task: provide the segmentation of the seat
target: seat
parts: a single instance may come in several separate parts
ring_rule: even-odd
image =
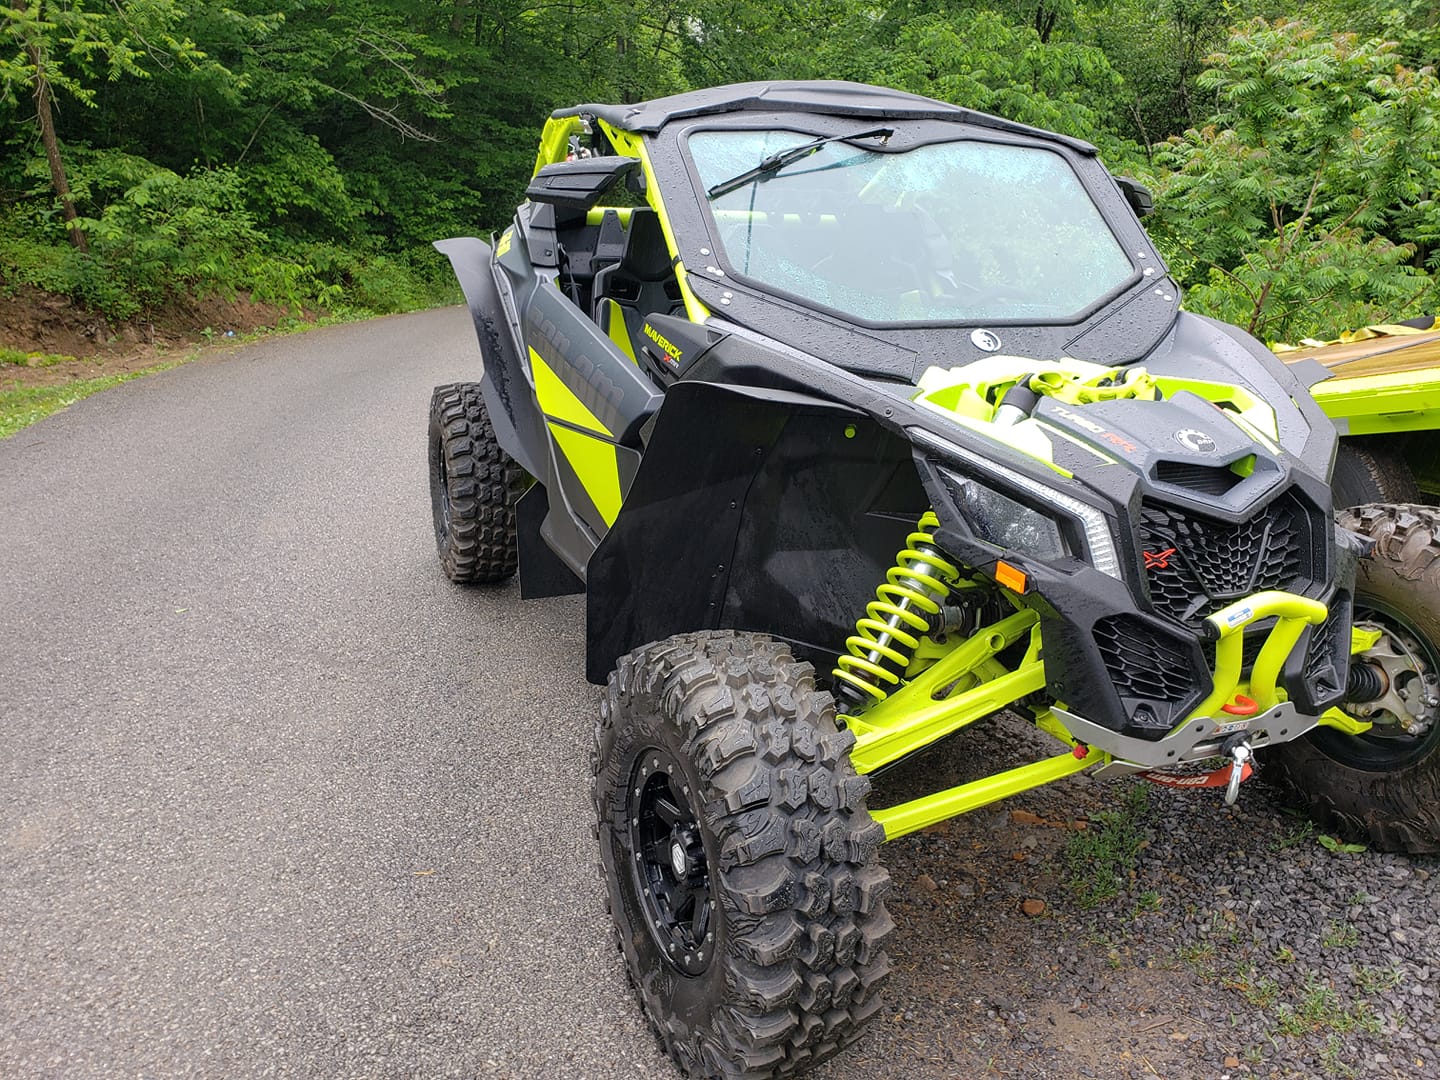
[[[943,231],[926,210],[917,206],[901,208],[861,204],[847,209],[845,224],[852,235],[862,235],[875,240],[863,267],[872,282],[885,281],[900,292],[917,290],[928,296],[957,290],[953,254]]]
[[[678,284],[658,216],[652,208],[637,208],[632,213],[620,261],[596,271],[592,292],[593,298],[592,317],[598,326],[615,341],[617,334],[612,324],[617,313],[624,318],[626,334],[633,342],[639,340],[645,316],[655,312],[671,313],[680,300]]]
[[[572,302],[583,311],[590,312],[593,306],[593,285],[595,275],[604,268],[617,263],[623,254],[626,231],[615,208],[604,208],[598,225],[589,225],[584,215],[557,231],[560,270],[559,279],[562,289]]]

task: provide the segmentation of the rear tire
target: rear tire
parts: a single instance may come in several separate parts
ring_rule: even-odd
[[[526,484],[526,473],[499,447],[478,383],[457,383],[435,388],[430,405],[428,443],[429,478],[437,552],[446,576],[458,583],[496,583],[512,578],[519,564],[514,506]]]
[[[1394,724],[1377,725],[1364,735],[1352,736],[1322,727],[1304,738],[1275,748],[1268,756],[1277,776],[1296,792],[1317,822],[1351,840],[1366,842],[1382,850],[1416,854],[1440,852],[1440,718],[1432,715],[1428,728],[1416,736],[1407,735]],[[1436,683],[1423,690],[1425,678],[1440,677],[1440,512],[1428,507],[1373,505],[1340,512],[1339,524],[1376,542],[1374,557],[1361,562],[1356,584],[1356,620],[1377,623],[1413,646],[1413,653],[1423,668],[1413,692],[1435,694]]]
[[[852,1043],[882,1006],[878,990],[890,967],[883,943],[894,926],[882,901],[890,883],[875,854],[885,835],[865,806],[870,785],[848,762],[854,735],[836,729],[832,698],[816,689],[813,668],[792,658],[788,648],[760,635],[711,632],[676,636],[622,656],[602,702],[592,762],[602,868],[621,949],[642,1005],[667,1051],[689,1077],[757,1078],[794,1075]]]

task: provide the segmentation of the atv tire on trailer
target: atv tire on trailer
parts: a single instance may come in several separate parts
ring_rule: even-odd
[[[524,489],[525,473],[499,446],[478,383],[459,383],[436,387],[431,399],[428,442],[430,487],[436,542],[441,565],[449,578],[458,583],[494,583],[512,578],[518,566],[515,504]]]
[[[1368,505],[1339,513],[1339,524],[1376,542],[1373,558],[1362,560],[1356,585],[1355,625],[1384,627],[1388,636],[1376,646],[1408,659],[1402,665],[1391,659],[1390,670],[1405,669],[1393,682],[1402,696],[1391,701],[1415,702],[1426,717],[1412,720],[1418,733],[1409,735],[1395,723],[1376,722],[1368,733],[1352,736],[1332,729],[1317,729],[1306,738],[1278,746],[1270,755],[1276,772],[1300,795],[1317,821],[1351,839],[1369,843],[1383,850],[1420,854],[1440,851],[1440,709],[1423,702],[1440,694],[1440,517],[1434,508],[1410,505]],[[1356,656],[1359,664],[1369,653]]]
[[[884,832],[865,809],[870,785],[848,762],[853,735],[837,729],[830,695],[817,691],[812,666],[793,660],[789,648],[761,635],[701,631],[638,648],[620,659],[601,705],[593,761],[602,864],[620,944],[631,977],[666,1048],[691,1077],[785,1076],[827,1058],[854,1040],[881,1006],[878,987],[890,969],[883,942],[894,926],[882,901],[890,881],[875,857]]]
[[[1386,437],[1360,437],[1353,439],[1344,439],[1340,442],[1331,482],[1334,505],[1340,509],[1372,503],[1415,503],[1420,501],[1420,492],[1413,475],[1403,456]]]

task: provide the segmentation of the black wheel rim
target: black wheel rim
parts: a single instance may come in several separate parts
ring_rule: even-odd
[[[1377,725],[1362,735],[1350,735],[1328,728],[1317,729],[1311,736],[1314,745],[1331,758],[1349,767],[1369,772],[1388,772],[1400,770],[1428,756],[1440,741],[1440,720],[1432,719],[1429,730],[1419,735],[1410,735],[1388,725]],[[1440,652],[1435,644],[1406,617],[1389,605],[1370,597],[1357,598],[1354,618],[1356,622],[1372,622],[1401,633],[1418,648],[1431,673],[1440,673]]]
[[[452,511],[448,487],[448,469],[442,440],[434,440],[432,444],[431,452],[432,472],[432,509],[437,542],[442,542],[448,537],[452,518]]]
[[[653,748],[638,754],[632,774],[627,810],[634,881],[648,927],[663,956],[674,967],[687,975],[697,975],[707,968],[715,948],[715,905],[710,882],[709,862],[699,821],[692,807],[688,784],[678,763],[668,752]]]

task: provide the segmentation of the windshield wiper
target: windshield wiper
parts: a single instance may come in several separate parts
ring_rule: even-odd
[[[712,200],[768,175],[773,174],[793,163],[814,153],[824,146],[832,143],[877,137],[887,139],[895,133],[890,128],[877,128],[851,134],[824,137],[777,152],[766,157],[756,166],[710,187],[707,192],[708,199]]]

